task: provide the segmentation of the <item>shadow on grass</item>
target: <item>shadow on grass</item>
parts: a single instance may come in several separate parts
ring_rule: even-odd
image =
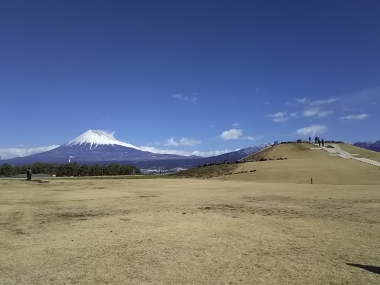
[[[357,264],[351,263],[346,263],[347,265],[360,268],[371,272],[377,274],[379,274],[380,276],[380,267],[368,265]]]
[[[31,180],[26,179],[26,181],[28,181],[38,183],[49,183],[50,181],[41,180],[37,179],[38,180],[34,179],[35,180],[31,179]]]

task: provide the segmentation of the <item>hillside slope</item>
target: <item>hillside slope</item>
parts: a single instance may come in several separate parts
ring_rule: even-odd
[[[380,185],[380,170],[376,167],[350,159],[345,159],[333,156],[322,150],[313,150],[314,146],[307,143],[296,143],[292,144],[286,144],[278,145],[266,151],[265,156],[269,158],[288,158],[285,160],[275,160],[241,163],[236,170],[239,174],[226,176],[221,179],[234,180],[270,182],[304,183],[309,184],[312,177],[314,184],[372,185]],[[254,156],[246,158],[249,159],[255,158]],[[254,172],[249,172],[252,170],[257,170]]]
[[[375,151],[352,145],[348,144],[339,144],[339,145],[343,150],[351,153],[352,154],[358,154],[357,157],[359,157],[371,159],[380,162],[380,152]]]

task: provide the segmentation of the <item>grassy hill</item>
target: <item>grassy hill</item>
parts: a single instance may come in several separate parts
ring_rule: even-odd
[[[248,161],[257,160],[257,161],[230,165],[219,165],[196,168],[184,171],[176,174],[177,176],[188,177],[217,177],[214,179],[247,181],[296,183],[309,184],[312,177],[314,184],[371,185],[380,185],[380,169],[376,167],[350,159],[344,159],[339,157],[331,156],[326,152],[322,150],[314,150],[314,145],[307,143],[292,143],[290,144],[283,144],[274,146],[263,151],[252,155],[245,158],[244,161]],[[362,154],[372,159],[376,158],[376,152],[372,152],[367,150],[360,152],[360,148],[354,147],[349,145],[341,144],[341,148],[352,153]],[[261,158],[276,159],[276,160],[258,161]],[[222,176],[229,173],[235,174]],[[351,151],[353,147],[355,151]]]
[[[239,166],[239,164],[221,164],[219,165],[213,165],[201,167],[197,167],[179,172],[172,174],[171,176],[177,177],[192,178],[208,178],[222,176],[226,174],[233,173]]]

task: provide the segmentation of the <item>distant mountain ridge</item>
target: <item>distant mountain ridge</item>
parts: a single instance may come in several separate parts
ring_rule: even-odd
[[[95,130],[89,130],[76,138],[54,149],[33,155],[5,160],[3,162],[17,165],[28,164],[36,162],[47,163],[68,163],[72,162],[83,163],[101,163],[105,161],[109,162],[118,161],[126,161],[131,162],[160,160],[173,159],[182,159],[187,157],[183,156],[170,154],[161,154],[144,151],[137,147],[132,145],[115,139],[112,134],[103,131]],[[198,158],[194,156],[188,159]]]
[[[148,169],[153,168],[157,169],[164,168],[188,168],[205,163],[229,161],[235,161],[269,146],[269,144],[245,148],[240,150],[211,157],[189,156],[184,156],[172,154],[162,154],[145,151],[131,144],[120,141],[114,138],[113,134],[97,130],[89,130],[76,138],[54,149],[45,152],[23,157],[19,157],[1,161],[2,164],[7,163],[15,165],[22,165],[31,164],[36,162],[47,163],[56,163],[60,164],[67,163],[94,164],[108,164],[113,163],[124,164],[128,164]]]
[[[362,141],[354,143],[352,144],[355,146],[371,150],[375,151],[380,152],[380,140],[379,140],[375,142],[366,142]]]

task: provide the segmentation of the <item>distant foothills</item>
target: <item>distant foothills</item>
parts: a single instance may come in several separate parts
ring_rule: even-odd
[[[353,143],[353,145],[359,147],[375,151],[380,152],[380,140],[379,140],[375,142],[359,142]]]

